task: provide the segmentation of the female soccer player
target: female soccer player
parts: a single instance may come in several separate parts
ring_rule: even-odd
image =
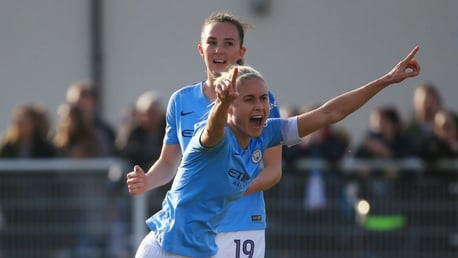
[[[205,63],[207,72],[207,80],[189,85],[176,91],[170,98],[167,110],[166,120],[167,124],[164,142],[160,157],[147,172],[145,177],[143,173],[133,173],[128,176],[128,186],[131,194],[140,194],[168,183],[175,177],[177,165],[194,132],[194,124],[206,119],[207,115],[216,96],[214,80],[234,64],[242,64],[246,50],[244,45],[245,29],[250,26],[239,18],[227,12],[217,12],[207,17],[202,27],[201,34],[201,41],[197,48]],[[243,246],[249,245],[251,251],[259,257],[264,257],[266,218],[264,199],[262,191],[268,189],[278,183],[281,177],[281,145],[267,149],[264,156],[262,173],[251,183],[244,196],[232,205],[224,218],[216,225],[219,233],[217,240],[221,257],[232,257],[237,252],[243,251]],[[273,95],[269,91],[270,109],[271,117],[279,117],[279,111]]]

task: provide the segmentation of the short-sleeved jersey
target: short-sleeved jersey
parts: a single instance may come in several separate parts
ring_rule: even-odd
[[[203,82],[201,82],[183,87],[177,91],[172,95],[168,104],[166,118],[167,125],[166,128],[166,134],[164,138],[164,144],[179,144],[183,153],[191,138],[194,133],[195,124],[206,119],[213,103],[203,95]],[[266,228],[266,216],[264,198],[262,192],[255,192],[238,200],[232,204],[225,218],[224,217],[218,226],[218,232],[228,232],[246,230],[257,230]],[[280,118],[278,106],[272,93],[269,90],[270,112],[270,118]]]
[[[167,193],[162,205],[162,209],[147,220],[147,224],[154,233],[161,247],[167,252],[194,257],[205,257],[214,255],[217,251],[215,240],[218,226],[222,219],[226,217],[229,208],[229,204],[241,198],[252,180],[259,174],[264,150],[272,146],[280,144],[282,140],[281,119],[269,119],[260,136],[251,139],[247,149],[242,149],[237,142],[236,138],[228,127],[225,128],[226,132],[224,139],[214,147],[206,148],[201,145],[199,139],[205,124],[199,127],[184,153],[181,163],[171,188]],[[245,213],[245,209],[238,212]]]

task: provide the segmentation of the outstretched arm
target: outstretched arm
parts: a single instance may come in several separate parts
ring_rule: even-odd
[[[399,62],[391,71],[379,78],[367,84],[336,97],[328,101],[317,109],[302,114],[298,116],[298,126],[299,136],[303,137],[316,130],[327,125],[337,122],[341,120],[358,109],[379,92],[388,86],[392,84],[398,83],[408,78],[417,76],[420,71],[420,66],[414,58],[420,47],[416,46],[408,55],[408,56]]]
[[[238,71],[235,67],[232,77],[231,81],[223,81],[215,88],[217,97],[214,105],[210,111],[208,118],[208,122],[205,129],[200,137],[200,141],[203,146],[208,147],[213,147],[224,138],[225,132],[224,128],[227,123],[228,109],[233,100],[239,95],[236,89],[236,82]]]

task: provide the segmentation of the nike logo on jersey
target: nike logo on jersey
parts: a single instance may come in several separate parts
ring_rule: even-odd
[[[183,116],[184,116],[194,113],[194,111],[187,112],[181,111],[180,115]]]

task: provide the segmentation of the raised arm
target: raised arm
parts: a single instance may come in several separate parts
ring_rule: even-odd
[[[417,45],[414,49],[389,72],[381,77],[360,87],[353,90],[349,91],[330,100],[318,108],[309,112],[302,114],[298,116],[298,126],[299,136],[302,137],[324,126],[337,122],[341,120],[358,109],[362,106],[380,91],[392,84],[398,83],[408,78],[417,76],[420,71],[420,66],[414,58],[419,49]]]
[[[227,123],[228,109],[233,100],[238,96],[238,92],[236,88],[236,82],[238,70],[239,69],[235,68],[232,77],[231,81],[223,81],[215,87],[217,97],[213,106],[209,113],[208,120],[207,124],[205,129],[200,137],[200,141],[203,146],[208,147],[213,147],[224,138],[225,132],[224,128]]]

